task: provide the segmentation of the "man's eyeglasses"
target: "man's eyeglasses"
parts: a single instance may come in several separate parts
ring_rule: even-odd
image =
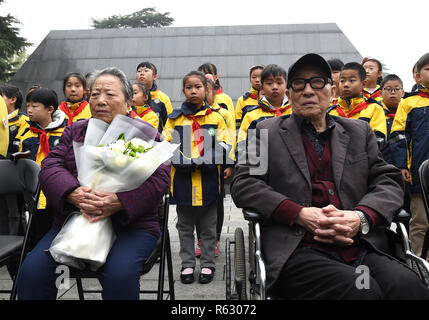
[[[393,93],[399,92],[404,88],[396,88],[386,87],[382,89],[388,92]]]
[[[328,78],[319,76],[317,77],[313,77],[309,79],[297,78],[292,80],[290,83],[289,87],[291,87],[295,91],[301,91],[305,88],[307,83],[309,83],[312,89],[318,90],[323,89],[326,85],[327,83],[332,84],[332,80]]]

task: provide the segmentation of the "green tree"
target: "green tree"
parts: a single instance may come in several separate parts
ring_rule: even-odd
[[[174,21],[169,12],[164,13],[160,13],[155,10],[155,8],[145,8],[141,10],[128,15],[114,15],[100,20],[96,20],[92,18],[92,26],[95,28],[140,28],[159,27],[163,27],[171,25]]]
[[[19,29],[15,25],[20,23],[16,18],[9,14],[6,16],[0,16],[0,82],[7,82],[16,72],[23,63],[23,57],[25,57],[25,48],[31,45],[25,38],[19,36]],[[4,0],[0,0],[0,6],[3,1]]]

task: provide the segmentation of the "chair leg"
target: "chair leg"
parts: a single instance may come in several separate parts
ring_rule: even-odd
[[[168,275],[169,284],[170,300],[175,300],[174,281],[173,268],[172,263],[172,259],[170,241],[169,233],[168,230],[166,236],[167,240],[166,247],[166,252]]]
[[[78,292],[79,300],[85,300],[84,297],[82,282],[82,279],[80,277],[76,277],[76,281]]]
[[[165,244],[164,244],[161,249],[159,267],[159,276],[158,285],[157,296],[157,300],[163,300],[164,289],[164,285],[165,265],[165,247],[164,249]]]
[[[11,293],[10,300],[16,300],[17,288],[17,278],[19,274],[20,270],[20,268],[23,262],[26,255],[27,247],[29,239],[30,232],[33,218],[33,214],[29,214],[29,217],[24,237],[23,244],[20,255],[18,266],[16,273],[16,274],[13,280],[13,284]]]

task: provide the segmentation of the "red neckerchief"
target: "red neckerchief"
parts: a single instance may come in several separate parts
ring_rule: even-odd
[[[33,127],[30,126],[30,131],[37,134],[41,134],[39,136],[40,146],[40,150],[37,154],[37,156],[42,152],[47,156],[50,151],[49,142],[46,131]]]
[[[133,109],[130,113],[132,118],[136,118],[134,117],[139,116],[141,119],[145,115],[151,111],[154,111],[149,107],[148,106],[147,110],[146,110],[140,114],[137,113],[135,109]]]
[[[340,116],[347,118],[349,118],[361,111],[367,108],[371,103],[364,101],[355,107],[351,112],[347,114],[342,110],[340,106],[337,106],[336,109]]]
[[[279,108],[273,108],[275,109],[267,108],[265,105],[261,104],[262,108],[266,111],[273,113],[275,113],[275,116],[278,117],[283,115],[283,111],[284,112],[290,108],[291,106],[288,104]]]
[[[216,90],[216,94],[222,94],[223,92],[223,91],[222,87],[220,87]]]
[[[76,117],[88,104],[89,103],[85,100],[81,102],[79,106],[73,113],[73,114],[71,113],[66,101],[63,101],[60,105],[59,107],[61,111],[62,111],[68,116],[68,120],[67,125],[70,125],[73,121],[74,117]]]
[[[429,93],[425,92],[423,92],[419,91],[417,94],[422,97],[429,98]]]
[[[380,89],[379,87],[375,92],[372,93],[374,94],[369,95],[367,92],[363,91],[362,92],[362,93],[365,97],[366,99],[373,98],[377,98],[381,96]]]
[[[252,93],[248,96],[251,98],[257,100],[259,99],[259,96],[253,93]]]
[[[211,109],[206,109],[207,111],[203,114],[196,116],[192,114],[183,114],[184,116],[193,120],[192,126],[192,130],[194,138],[193,142],[198,148],[201,157],[204,153],[204,136],[201,125],[198,122],[197,118],[203,117],[212,113],[214,111]]]

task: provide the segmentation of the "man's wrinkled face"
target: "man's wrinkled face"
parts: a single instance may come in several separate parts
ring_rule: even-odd
[[[321,89],[313,89],[309,83],[306,83],[304,89],[296,92],[291,86],[286,92],[294,114],[312,120],[310,119],[324,118],[327,110],[329,108],[331,99],[335,96],[335,87],[328,83]],[[310,67],[304,67],[300,70],[297,73],[292,80],[297,79],[303,79],[308,80],[315,77],[324,77],[324,76],[320,69],[316,67],[308,66]]]

